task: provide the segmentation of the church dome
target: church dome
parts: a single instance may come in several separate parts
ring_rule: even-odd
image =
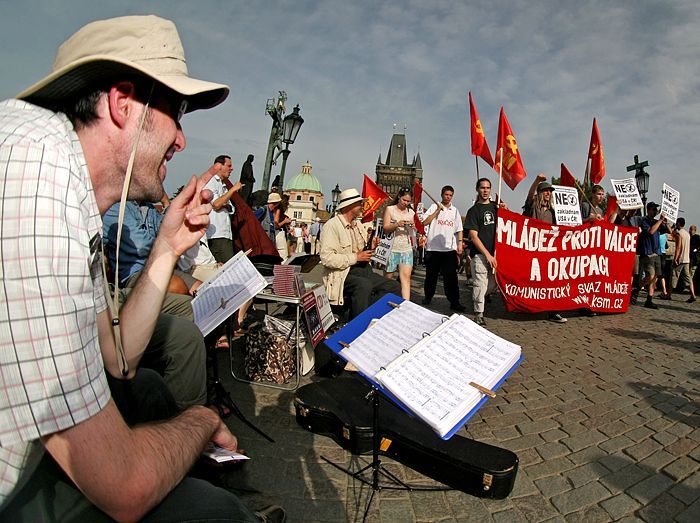
[[[302,167],[301,173],[298,174],[290,180],[285,190],[286,191],[305,191],[322,193],[322,188],[319,180],[311,173],[313,167],[307,162]]]

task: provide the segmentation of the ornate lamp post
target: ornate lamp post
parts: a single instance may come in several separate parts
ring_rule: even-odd
[[[338,184],[337,183],[335,187],[332,191],[332,213],[334,214],[336,210],[338,203],[339,203],[341,191]]]
[[[297,104],[294,108],[292,113],[288,115],[284,118],[283,125],[282,141],[285,145],[285,149],[281,151],[283,157],[283,161],[280,173],[279,189],[282,191],[284,186],[284,178],[287,159],[290,153],[289,146],[294,143],[304,120],[299,113],[299,105]]]
[[[626,168],[627,172],[635,171],[635,181],[643,203],[644,208],[642,211],[642,215],[644,215],[646,211],[646,197],[649,187],[649,179],[650,175],[643,169],[649,165],[648,161],[640,162],[637,154],[634,157],[634,163]]]

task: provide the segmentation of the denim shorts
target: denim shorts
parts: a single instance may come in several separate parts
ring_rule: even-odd
[[[396,272],[398,265],[404,265],[413,266],[413,250],[405,252],[392,252],[389,257],[386,269],[386,273],[391,273]]]

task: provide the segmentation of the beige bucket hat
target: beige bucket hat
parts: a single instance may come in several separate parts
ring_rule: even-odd
[[[214,107],[224,101],[229,92],[229,86],[200,80],[189,77],[183,48],[175,24],[171,21],[152,15],[142,16],[127,16],[92,22],[81,28],[60,46],[50,74],[27,89],[18,94],[17,98],[29,101],[42,101],[60,100],[93,85],[95,81],[124,73],[137,73],[153,79],[182,95],[188,100],[187,112]]]
[[[268,196],[267,202],[268,204],[281,202],[282,200],[281,196],[277,193],[275,192],[271,192]]]

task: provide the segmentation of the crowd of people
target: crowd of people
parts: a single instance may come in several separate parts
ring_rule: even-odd
[[[384,267],[385,278],[393,279],[398,271],[401,297],[410,299],[414,262],[425,267],[422,305],[431,306],[438,281],[442,276],[443,289],[451,310],[462,314],[467,309],[460,301],[458,273],[467,272],[475,323],[485,326],[484,307],[497,288],[495,277],[498,265],[495,251],[497,215],[500,208],[508,208],[504,202],[492,199],[490,179],[480,177],[475,186],[475,201],[463,220],[458,209],[452,203],[454,188],[449,185],[442,187],[440,202],[435,202],[421,215],[425,234],[418,233],[414,226],[415,211],[411,208],[412,196],[409,189],[401,188],[391,204],[384,208],[382,234],[393,234],[393,242]],[[696,302],[695,291],[699,276],[696,270],[699,258],[700,240],[695,224],[686,231],[684,218],[680,217],[675,224],[669,224],[656,202],[649,202],[643,217],[638,210],[626,211],[615,207],[606,213],[606,193],[601,185],[592,185],[589,198],[584,196],[580,209],[583,223],[593,223],[601,220],[636,228],[638,232],[637,252],[631,278],[632,289],[631,300],[635,304],[641,291],[646,293],[645,308],[658,308],[653,299],[658,287],[661,291],[661,300],[671,300],[673,292],[689,291],[688,303]],[[522,209],[523,215],[550,224],[557,224],[551,196],[555,189],[541,172],[532,183]],[[358,241],[353,248],[358,261],[347,260],[341,267],[334,267],[329,250],[335,255],[337,248],[326,245],[320,261],[331,270],[353,270],[354,264],[362,265],[375,252],[369,247],[361,249]],[[549,311],[547,319],[558,324],[569,321],[558,311]],[[336,285],[329,294],[332,304],[343,304]],[[382,292],[372,290],[370,304],[389,289],[385,286],[373,285]],[[586,315],[596,316],[591,309],[581,309]],[[362,310],[351,313],[351,319]],[[321,233],[322,245],[325,227]],[[348,292],[344,298],[353,298]]]

